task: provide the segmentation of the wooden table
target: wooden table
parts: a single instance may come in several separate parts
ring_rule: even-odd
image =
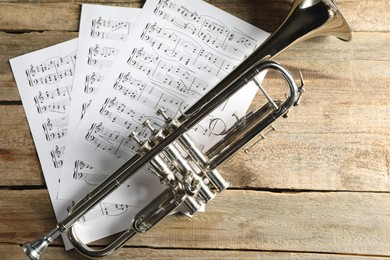
[[[354,33],[352,42],[344,43],[332,37],[322,37],[305,42],[283,53],[278,60],[296,74],[301,69],[306,79],[306,91],[301,105],[292,110],[288,119],[279,121],[276,125],[278,130],[253,149],[249,155],[240,152],[221,169],[222,173],[231,183],[231,188],[218,196],[208,205],[207,212],[190,219],[180,215],[172,216],[146,234],[133,239],[119,252],[107,259],[139,258],[162,259],[186,258],[205,259],[234,258],[245,259],[339,259],[366,258],[370,259],[390,257],[390,29],[389,0],[338,0],[338,4],[350,23]],[[46,1],[0,0],[0,197],[0,259],[23,259],[21,245],[42,235],[55,226],[55,219],[21,101],[7,59],[77,37],[81,2],[57,0]],[[291,2],[287,0],[229,1],[212,0],[209,2],[269,32],[276,29],[288,12]],[[46,252],[43,259],[81,259],[76,252],[65,253],[61,241],[56,241]],[[141,7],[144,1],[138,0],[125,1],[112,0],[96,2],[123,6]]]

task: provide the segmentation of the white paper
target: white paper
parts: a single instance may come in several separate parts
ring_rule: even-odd
[[[74,96],[72,103],[69,119],[69,130],[70,134],[74,131],[84,114],[94,96],[102,85],[105,76],[118,54],[120,49],[128,36],[131,28],[141,9],[131,8],[116,7],[97,5],[83,4],[82,9],[79,32],[79,40],[77,54],[76,70],[74,80]]]
[[[97,5],[83,4],[80,22],[76,69],[73,83],[75,87],[73,88],[70,114],[69,119],[69,137],[75,129],[86,110],[91,99],[97,92],[100,87],[106,73],[112,64],[129,34],[130,30],[138,16],[140,9]],[[77,233],[80,237],[82,241],[89,242],[118,232],[128,228],[130,225],[135,213],[139,211],[137,207],[125,204],[104,202],[99,204],[78,222],[77,229]],[[91,185],[96,185],[102,175],[100,170],[89,165],[88,162],[78,161],[74,168],[78,175],[85,177],[85,181]],[[92,169],[95,174],[91,180],[88,176],[88,172]]]
[[[11,59],[10,62],[23,104],[34,141],[55,214],[58,220],[63,218],[67,208],[71,203],[67,200],[56,200],[59,186],[59,181],[65,148],[65,138],[66,138],[74,69],[76,59],[77,39],[75,39],[61,44]]]
[[[139,126],[146,119],[151,119],[157,128],[163,124],[163,120],[155,115],[155,111],[164,105],[171,117],[176,117],[209,90],[257,47],[266,38],[268,34],[204,2],[198,1],[189,1],[149,0],[145,5],[137,21],[110,71],[106,76],[103,83],[105,87],[100,89],[71,139],[62,173],[59,197],[78,200],[95,187],[86,181],[85,174],[81,182],[74,166],[79,162],[88,162],[89,180],[96,180],[100,181],[113,172],[134,154],[135,143],[127,137],[133,131],[138,131],[142,138],[148,137],[148,131]],[[124,185],[106,199],[106,201],[131,205],[144,205],[160,192],[163,188],[158,179],[146,170],[141,170]],[[231,113],[225,120],[229,126],[236,122],[233,112],[239,117],[244,114],[256,91],[256,87],[250,86],[231,99],[235,105],[224,104],[220,109],[229,108]],[[211,115],[190,133],[198,143],[210,145],[217,140],[210,132],[208,124],[215,116]]]
[[[66,137],[69,132],[68,119],[73,93],[76,89],[72,87],[75,71],[77,44],[77,38],[60,44],[11,59],[10,62],[25,110],[50,196],[56,217],[58,221],[62,220],[67,214],[74,202],[70,200],[63,200],[57,199],[61,170],[64,160]],[[78,232],[82,240],[86,242],[93,241],[120,231],[128,227],[130,221],[138,209],[133,210],[134,206],[114,203],[101,203],[79,221],[78,227],[83,232]],[[95,16],[106,14],[107,7],[101,6],[94,9]],[[113,8],[111,16],[118,18],[115,9],[121,12],[130,8]],[[64,235],[66,249],[72,248]],[[135,20],[127,15],[126,20]],[[127,14],[138,12],[134,9]],[[96,230],[96,226],[101,227]]]

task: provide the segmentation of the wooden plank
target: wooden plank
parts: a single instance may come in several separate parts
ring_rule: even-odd
[[[36,153],[34,144],[28,126],[24,112],[23,107],[18,105],[13,106],[1,106],[0,119],[0,170],[2,173],[2,177],[0,182],[0,186],[5,186],[38,185],[42,185],[44,184],[41,173],[40,167]]]
[[[367,259],[373,260],[380,259],[384,259],[381,257],[353,256],[330,254],[300,253],[286,252],[265,252],[230,250],[199,250],[177,249],[167,249],[139,248],[126,247],[121,249],[113,254],[103,258],[107,260],[122,259],[137,259],[142,260],[146,258],[152,260],[189,259],[245,259],[249,260],[254,259],[281,259],[285,260],[290,259],[308,259],[312,260],[329,259],[349,260],[356,259],[360,260]],[[59,260],[63,259],[70,260],[87,260],[88,258],[82,256],[74,250],[67,252],[62,248],[58,247],[49,247],[43,255],[42,259],[47,260]],[[0,253],[3,258],[9,260],[17,260],[26,258],[20,245],[0,244]]]
[[[0,3],[1,16],[0,14],[0,30],[22,31],[29,30],[54,30],[77,31],[80,14],[80,4],[75,1],[41,1],[37,2],[17,1],[6,1],[2,0]],[[222,1],[214,0],[209,2],[214,5],[259,27],[269,31],[275,30],[287,14],[290,7],[290,1],[286,0],[278,1]],[[390,2],[373,0],[364,2],[364,4],[357,0],[338,0],[338,4],[350,23],[353,31],[389,31],[390,15],[384,11],[390,9]],[[118,1],[109,1],[114,5],[129,7],[141,7],[145,1],[135,1],[127,2],[122,0]]]
[[[390,44],[389,40],[390,34],[386,32],[352,32],[352,40],[348,42],[341,41],[335,37],[327,36],[313,38],[297,44],[283,52],[276,60],[282,59],[288,59],[301,60],[306,63],[310,61],[315,64],[320,60],[344,60],[354,62],[358,62],[363,60],[380,61],[390,61]]]
[[[0,1],[0,10],[2,10],[2,14],[0,17],[0,30],[15,31],[48,30],[77,31],[80,17],[80,11],[81,5],[72,1],[56,1],[48,3],[42,2],[37,3],[25,2],[12,2]],[[264,30],[275,30],[285,17],[290,9],[289,0],[278,2],[263,1],[261,10],[258,10],[259,2],[233,1],[229,3],[217,1],[211,1],[214,5],[257,26],[261,26]],[[136,1],[130,2],[122,1],[116,2],[115,0],[112,4],[116,6],[139,8],[143,6],[144,1]]]
[[[127,246],[167,248],[240,250],[310,252],[358,255],[383,256],[390,256],[390,193],[350,193],[346,192],[326,193],[307,192],[303,193],[278,193],[251,191],[225,191],[217,196],[207,207],[207,212],[198,214],[192,219],[179,215],[170,216],[149,232],[143,235],[138,235],[128,242]],[[0,204],[1,208],[0,219],[2,226],[0,230],[0,242],[21,244],[36,238],[51,229],[54,224],[54,218],[46,190],[32,190],[20,191],[0,190],[1,199]]]

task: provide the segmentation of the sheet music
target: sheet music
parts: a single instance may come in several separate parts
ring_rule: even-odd
[[[96,186],[89,182],[75,178],[74,166],[80,161],[87,163],[107,174],[111,174],[133,155],[136,144],[127,137],[133,131],[137,131],[144,139],[150,134],[139,125],[146,119],[151,119],[158,128],[164,123],[155,115],[155,111],[162,106],[167,108],[169,116],[176,117],[198,99],[254,50],[268,35],[264,32],[204,2],[192,1],[148,0],[131,32],[132,37],[127,39],[110,71],[105,77],[103,83],[106,87],[99,90],[81,122],[71,138],[62,173],[59,198],[79,199]],[[163,187],[159,184],[158,179],[146,170],[141,170],[124,185],[106,199],[106,201],[141,206],[158,194]],[[219,108],[219,114],[211,115],[190,133],[206,150],[216,139],[209,128],[210,120],[224,114],[230,115],[225,120],[228,126],[236,122],[236,118],[243,115],[256,91],[255,86],[248,86],[237,95]],[[102,174],[91,170],[92,179],[100,181],[105,178]],[[131,187],[137,187],[136,193]]]
[[[70,41],[48,48],[18,57],[10,60],[11,65],[31,130],[38,154],[50,195],[52,199],[56,198],[60,174],[60,169],[63,164],[65,145],[65,138],[67,133],[67,129],[74,71],[76,60],[77,38]]]
[[[64,164],[65,146],[66,137],[69,133],[69,127],[68,123],[70,107],[74,91],[73,82],[75,71],[77,44],[77,38],[42,50],[11,59],[10,62],[28,120],[45,179],[51,200],[57,220],[62,220],[68,213],[74,202],[70,200],[61,200],[57,198],[61,173],[61,168]],[[133,218],[135,212],[139,210],[130,205],[104,202],[98,205],[79,222],[78,227],[82,232],[78,232],[81,239],[87,243],[123,230],[128,226],[128,220]],[[97,180],[91,180],[87,173],[90,166],[79,161],[77,168],[77,173],[92,182]],[[94,9],[96,17],[105,13],[107,8],[102,6]],[[65,236],[63,236],[66,248],[70,249],[71,245]],[[112,17],[118,17],[116,12]],[[126,19],[132,18],[126,15]],[[102,227],[96,230],[96,226]],[[128,8],[117,8],[122,10]]]
[[[72,133],[75,129],[85,113],[92,99],[102,85],[105,76],[118,54],[120,49],[128,36],[131,28],[141,9],[105,6],[99,5],[83,4],[79,32],[79,41],[77,55],[76,70],[74,78],[74,100],[73,98],[69,119],[69,132]]]
[[[57,200],[57,195],[63,162],[65,146],[65,139],[67,132],[69,106],[71,101],[71,96],[74,68],[76,61],[77,38],[64,43],[42,50],[11,59],[10,62],[23,104],[39,158],[51,200],[57,219],[64,218],[63,214],[70,201],[66,200]]]

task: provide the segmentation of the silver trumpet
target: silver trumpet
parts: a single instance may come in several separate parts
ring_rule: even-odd
[[[236,151],[259,134],[278,118],[286,114],[292,105],[297,103],[303,88],[296,85],[294,80],[286,69],[271,59],[295,43],[320,35],[333,35],[343,40],[347,41],[351,39],[351,31],[341,12],[332,0],[295,0],[287,17],[279,28],[241,64],[202,98],[176,119],[168,117],[163,108],[156,113],[164,118],[165,124],[161,129],[154,129],[150,121],[144,122],[144,126],[149,128],[152,134],[148,140],[140,140],[134,132],[131,136],[139,145],[137,153],[120,168],[73,207],[69,215],[58,223],[56,227],[43,237],[31,243],[24,244],[23,248],[29,259],[38,259],[48,245],[62,233],[66,232],[75,248],[83,254],[89,257],[104,257],[122,246],[137,233],[143,233],[147,231],[182,204],[192,215],[204,204],[210,201],[217,193],[226,189],[229,185],[216,169],[220,165]],[[144,164],[149,164],[149,168],[167,187],[162,193],[140,211],[135,217],[130,228],[122,233],[110,244],[104,248],[94,249],[89,247],[78,238],[74,226],[77,221],[125,181],[136,173]],[[251,81],[255,82],[267,99],[266,103],[255,111],[249,112],[235,124],[224,132],[224,138],[206,152],[202,152],[197,146],[195,141],[191,139],[187,132],[242,87]],[[268,95],[266,91],[257,80],[256,75],[265,70],[274,70],[280,74],[287,84],[289,92],[285,100],[275,100]]]

